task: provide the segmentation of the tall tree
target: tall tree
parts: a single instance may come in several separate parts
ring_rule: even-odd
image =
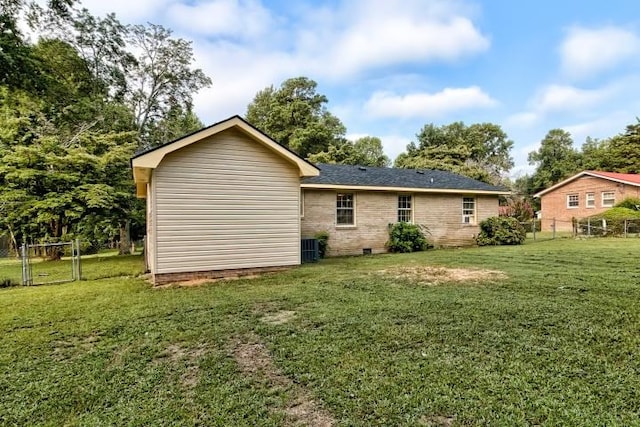
[[[539,149],[529,153],[528,158],[529,164],[536,166],[536,170],[532,177],[532,188],[534,193],[542,190],[572,175],[580,170],[580,155],[578,151],[573,148],[573,140],[569,132],[561,129],[552,129],[547,134],[542,141]]]
[[[389,166],[390,160],[383,152],[382,141],[376,137],[366,136],[353,141],[345,141],[338,145],[331,144],[327,150],[319,153],[313,154],[308,157],[310,161],[316,163],[341,164],[383,167]]]
[[[317,82],[305,77],[298,77],[285,80],[277,90],[272,86],[259,91],[247,108],[246,119],[255,126],[283,145],[305,158],[312,154],[328,150],[331,145],[338,147],[343,143],[346,129],[339,119],[331,114],[325,106],[328,102],[327,97],[316,92]]]
[[[502,175],[510,170],[513,165],[513,160],[509,154],[514,142],[510,141],[505,132],[497,125],[489,123],[474,124],[467,126],[461,122],[457,122],[439,127],[433,124],[426,124],[417,135],[418,143],[411,142],[407,147],[407,151],[399,155],[395,161],[395,167],[437,169],[451,171],[486,182],[496,184],[501,182]]]
[[[151,136],[153,130],[169,112],[177,108],[188,112],[192,111],[193,94],[201,89],[211,85],[211,80],[201,69],[191,68],[194,58],[191,43],[179,38],[173,38],[171,31],[159,25],[150,24],[146,26],[137,25],[130,28],[130,42],[133,50],[139,52],[136,56],[137,62],[128,75],[128,88],[127,103],[134,112],[137,129],[143,147],[147,148],[158,142],[146,140]]]

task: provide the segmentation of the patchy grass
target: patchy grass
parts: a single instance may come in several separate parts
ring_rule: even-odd
[[[300,424],[335,425],[640,425],[640,272],[637,267],[640,239],[562,239],[509,247],[489,247],[335,259],[249,280],[221,281],[209,285],[153,289],[141,279],[131,277],[141,270],[141,259],[113,257],[85,265],[87,275],[112,277],[58,285],[0,289],[0,390],[0,425],[296,425]],[[452,271],[495,271],[487,280],[443,279]],[[430,274],[438,277],[437,286],[419,285]]]

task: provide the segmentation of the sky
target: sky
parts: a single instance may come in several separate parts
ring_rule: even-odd
[[[236,114],[243,115],[257,92],[271,85],[277,87],[286,79],[304,75],[318,83],[317,91],[328,98],[327,108],[345,124],[350,140],[367,135],[381,137],[386,154],[393,160],[426,124],[444,125],[461,120],[466,124],[489,122],[500,125],[514,143],[512,155],[516,164],[510,175],[515,178],[534,169],[527,163],[527,154],[537,148],[549,129],[562,128],[570,132],[578,149],[587,137],[606,138],[620,133],[640,115],[640,4],[635,0],[555,0],[336,0],[322,1],[300,0],[83,0],[82,5],[98,16],[113,11],[124,24],[156,23],[172,29],[175,36],[193,41],[196,63],[214,82],[194,97],[196,113],[207,126]]]

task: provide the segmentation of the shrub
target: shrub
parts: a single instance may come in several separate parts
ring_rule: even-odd
[[[640,199],[638,198],[634,198],[630,197],[623,200],[614,206],[614,208],[625,208],[630,209],[634,211],[640,211],[639,206],[640,208]]]
[[[321,232],[319,232],[314,235],[314,238],[317,239],[318,243],[319,254],[320,258],[324,258],[328,247],[329,233],[325,231]]]
[[[480,223],[480,232],[476,239],[477,244],[481,246],[492,245],[513,245],[522,244],[526,237],[526,233],[523,227],[516,218],[510,217],[490,217]]]
[[[426,250],[429,246],[428,242],[421,228],[417,225],[404,222],[401,222],[391,225],[389,233],[389,240],[386,245],[390,252],[399,252],[403,253]]]

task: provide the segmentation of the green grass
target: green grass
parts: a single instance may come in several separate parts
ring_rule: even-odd
[[[154,289],[140,278],[130,277],[143,269],[138,257],[97,258],[84,264],[86,277],[108,277],[65,284],[0,290],[0,425],[283,425],[292,421],[283,412],[304,390],[342,425],[437,425],[453,418],[453,425],[640,425],[640,271],[637,266],[640,239],[560,239],[510,247],[489,247],[335,259],[253,279],[219,282],[199,287]],[[442,283],[430,286],[403,275],[379,273],[384,270],[427,265],[501,270],[508,278],[486,283]],[[241,370],[234,358],[234,342],[255,336],[265,345],[282,381]],[[283,310],[296,312],[288,322],[273,324],[262,321],[263,315]]]

